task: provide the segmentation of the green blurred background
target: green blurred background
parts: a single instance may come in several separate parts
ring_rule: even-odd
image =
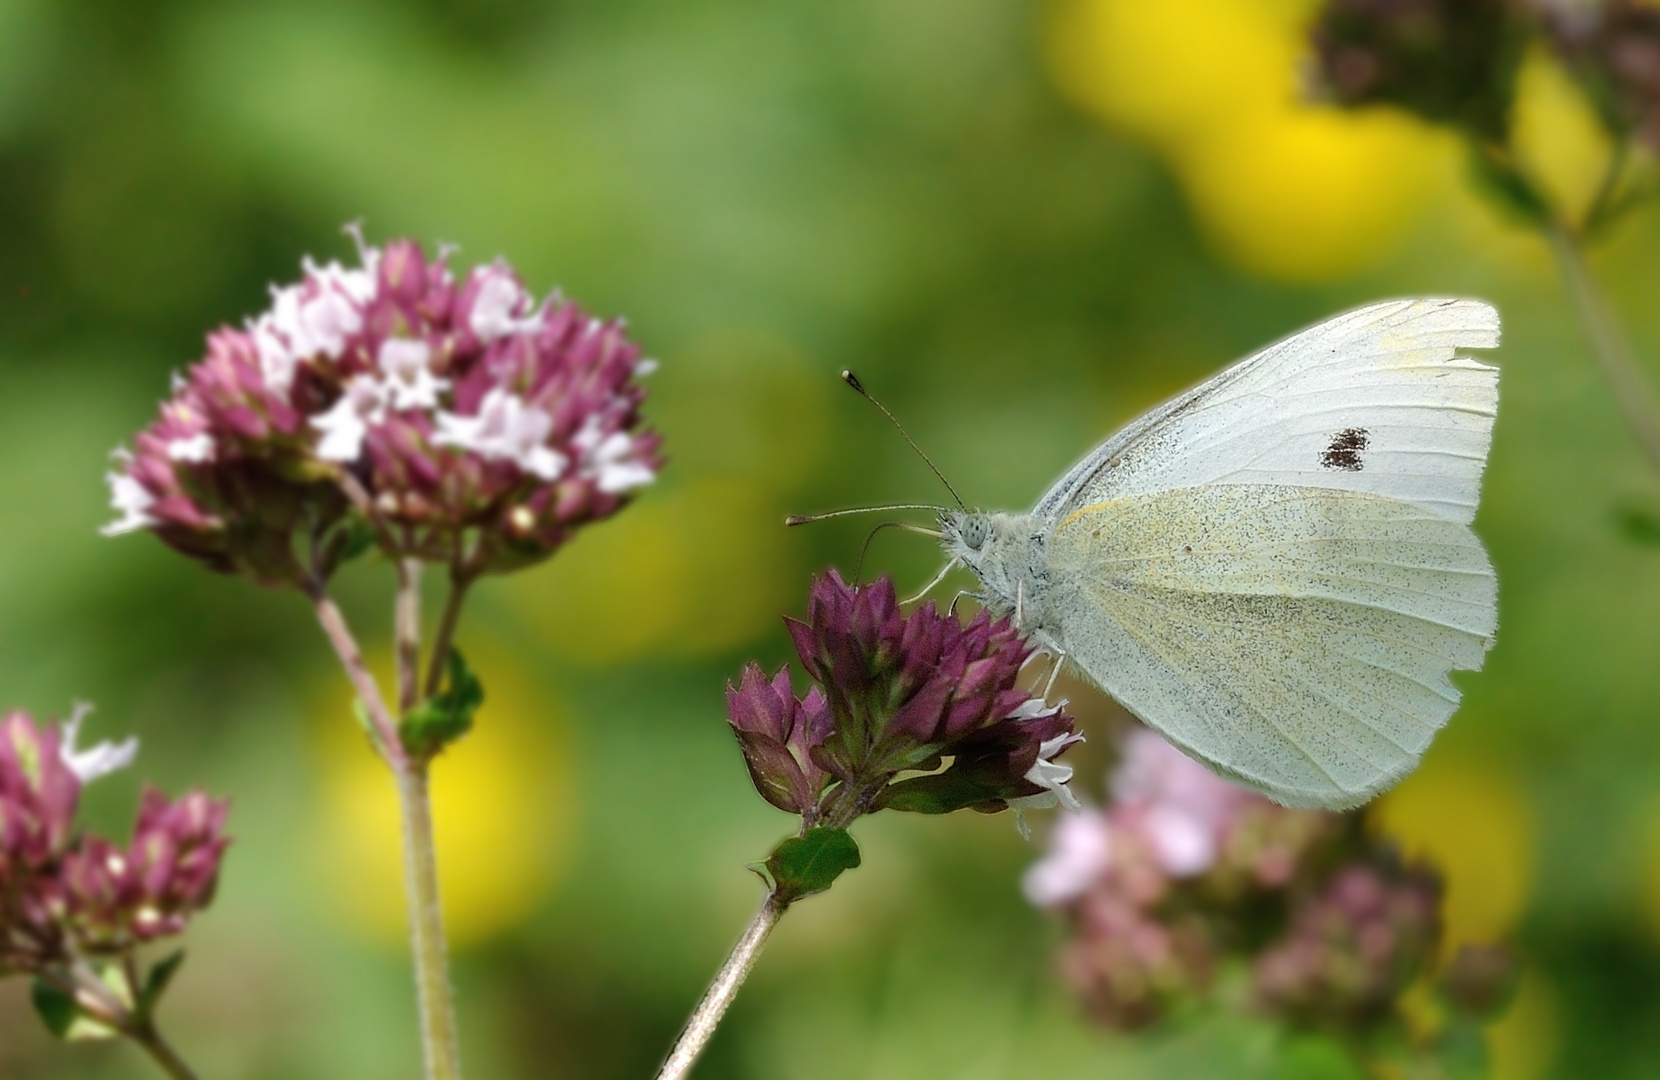
[[[1344,115],[1297,102],[1303,0],[418,0],[0,1],[0,700],[49,715],[95,701],[94,735],[141,734],[141,766],[92,789],[90,820],[124,835],[142,777],[232,796],[236,847],[162,1020],[206,1077],[410,1077],[417,1069],[388,781],[355,732],[344,684],[299,598],[204,573],[145,536],[103,540],[105,455],[141,425],[211,326],[256,312],[303,255],[349,256],[341,223],[461,245],[461,263],[506,255],[538,291],[557,285],[602,315],[624,314],[660,369],[649,406],[673,462],[638,504],[535,570],[481,587],[460,638],[491,689],[475,735],[439,764],[436,795],[466,1052],[474,1077],[647,1076],[761,892],[744,868],[790,828],[750,787],[724,723],[721,687],[746,658],[785,659],[779,612],[800,612],[810,570],[854,561],[865,525],[785,531],[784,513],[941,494],[884,421],[835,380],[850,365],[897,411],[973,503],[1019,508],[1115,425],[1247,351],[1342,308],[1393,294],[1460,294],[1495,300],[1506,319],[1500,416],[1478,525],[1500,570],[1500,643],[1423,766],[1382,808],[1388,827],[1446,868],[1453,940],[1517,939],[1530,963],[1516,1006],[1490,1033],[1500,1078],[1648,1076],[1660,1054],[1660,491],[1623,432],[1541,243],[1479,202],[1450,140],[1390,114]],[[1037,855],[1004,818],[884,816],[859,826],[866,865],[788,919],[698,1074],[707,1077],[1352,1076],[1333,1047],[1219,1015],[1135,1039],[1093,1030],[1052,975],[1058,928],[1020,899],[1017,875]],[[1535,57],[1524,76],[1517,130],[1564,201],[1584,197],[1606,150],[1562,74]],[[17,979],[0,986],[0,1076],[147,1077],[130,1047],[48,1045]],[[1660,374],[1660,215],[1645,210],[1595,256],[1648,369]],[[345,604],[380,651],[391,605],[385,566],[357,566],[340,583]],[[870,562],[914,589],[939,565],[926,540],[884,533]],[[1108,751],[1097,738],[1079,780],[1098,799]],[[1086,719],[1112,707],[1073,686]]]

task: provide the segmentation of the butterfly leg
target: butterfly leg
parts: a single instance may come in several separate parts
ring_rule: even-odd
[[[1043,692],[1043,698],[1047,701],[1066,659],[1066,653],[1057,650],[1052,653],[1054,661],[1049,673],[1048,679]]]
[[[960,563],[956,558],[948,561],[936,577],[914,596],[901,603],[908,605],[919,601],[943,581],[948,574]]]

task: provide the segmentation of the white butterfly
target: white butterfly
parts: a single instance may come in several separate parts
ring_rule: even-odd
[[[1080,461],[1027,514],[948,512],[942,524],[945,552],[977,573],[992,611],[1014,615],[1021,632],[1080,671],[1154,729],[1214,769],[1291,806],[1349,809],[1404,778],[1460,701],[1448,670],[1480,668],[1496,629],[1496,578],[1471,525],[1496,412],[1498,371],[1456,352],[1498,346],[1498,312],[1478,301],[1418,299],[1383,302],[1333,318],[1253,355],[1130,424]]]

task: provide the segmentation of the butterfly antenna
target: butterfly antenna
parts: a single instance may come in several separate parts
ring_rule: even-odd
[[[928,536],[937,539],[941,539],[941,533],[904,522],[888,521],[877,524],[868,534],[861,548],[860,554],[855,568],[854,583],[856,587],[862,579],[862,568],[869,549],[876,535],[884,529],[893,528]]]
[[[926,504],[892,504],[888,505],[852,508],[817,514],[805,515],[791,515],[785,518],[785,525],[792,527],[855,514],[901,510],[931,510],[941,514],[949,512],[947,508]]]
[[[911,437],[893,413],[870,393],[851,370],[844,369],[841,374],[843,381],[883,413],[910,446],[943,484],[961,509],[967,509],[961,497],[936,465]]]

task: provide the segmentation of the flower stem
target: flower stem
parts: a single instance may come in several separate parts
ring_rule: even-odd
[[[462,608],[471,585],[471,579],[452,571],[450,587],[435,635],[429,662],[425,691],[429,697],[437,694],[441,688],[445,677],[448,658],[458,626]]]
[[[365,711],[379,750],[388,763],[397,769],[406,757],[398,732],[398,728],[362,656],[361,650],[345,621],[343,613],[320,585],[309,591],[319,623],[334,649]]]
[[[461,1073],[459,1044],[440,901],[430,805],[427,762],[411,760],[398,769],[398,787],[402,809],[405,857],[405,881],[409,905],[418,1000],[428,1080],[459,1080]]]
[[[405,750],[392,715],[339,608],[320,585],[310,591],[318,618],[363,705],[383,756],[394,772],[400,802],[404,844],[406,894],[410,915],[417,998],[427,1080],[460,1080],[461,1072],[457,1031],[438,887],[428,781],[428,761]],[[401,571],[397,613],[400,633],[399,654],[402,658],[407,623],[418,629],[418,597],[409,600],[417,583],[413,575]]]
[[[419,587],[421,564],[417,559],[399,559],[397,563],[398,588],[395,604],[396,659],[399,706],[400,712],[406,714],[419,703],[420,665],[420,596]]]
[[[74,959],[65,968],[38,971],[39,978],[74,1000],[81,1012],[131,1040],[145,1051],[163,1072],[175,1080],[198,1080],[197,1074],[162,1035],[148,1012],[136,1013],[129,1002],[114,995],[103,979],[82,960]],[[128,987],[137,987],[132,956],[130,951],[124,958]]]
[[[1571,227],[1556,221],[1548,230],[1548,236],[1574,304],[1604,375],[1612,390],[1627,427],[1654,469],[1660,472],[1660,401],[1635,358],[1586,261],[1582,239]]]
[[[145,1020],[126,1029],[127,1036],[144,1049],[163,1072],[174,1080],[198,1080],[197,1075],[163,1036],[151,1021]]]
[[[720,1021],[755,965],[768,938],[788,907],[788,901],[781,902],[770,892],[756,915],[730,953],[693,1013],[657,1075],[657,1080],[680,1080],[688,1075],[697,1058],[712,1038]]]

